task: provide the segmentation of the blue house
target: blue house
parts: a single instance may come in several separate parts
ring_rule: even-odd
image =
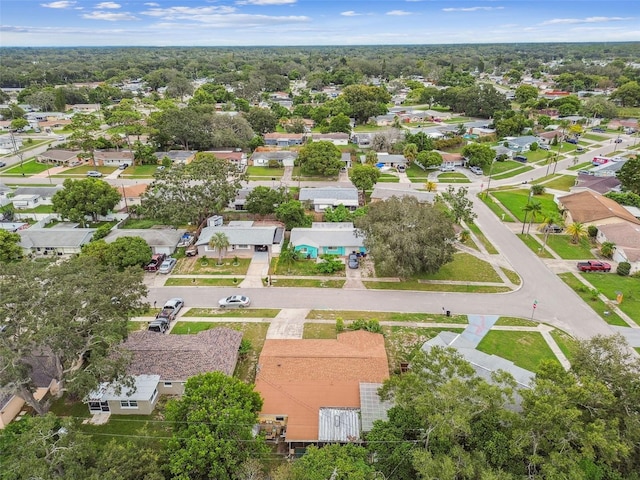
[[[310,259],[314,259],[324,254],[342,256],[346,256],[353,251],[360,252],[365,252],[362,236],[356,236],[356,230],[353,223],[347,222],[336,223],[326,222],[314,222],[311,228],[293,228],[291,231],[290,242],[296,252],[300,252],[302,256]]]

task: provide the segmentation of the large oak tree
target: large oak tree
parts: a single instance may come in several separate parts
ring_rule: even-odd
[[[78,180],[66,179],[63,184],[64,188],[56,193],[52,198],[53,210],[58,213],[64,218],[81,223],[84,227],[87,215],[93,218],[93,222],[97,221],[99,215],[105,215],[112,211],[115,206],[120,200],[121,196],[118,190],[102,180],[93,178]]]

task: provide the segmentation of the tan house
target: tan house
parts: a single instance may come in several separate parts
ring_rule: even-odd
[[[629,222],[633,224],[640,225],[640,220],[637,219],[622,206],[613,200],[590,190],[587,190],[564,196],[557,199],[559,208],[563,213],[566,225],[577,222],[587,225],[599,226],[625,222]]]
[[[134,156],[133,152],[124,150],[116,151],[104,151],[96,150],[94,153],[94,161],[96,166],[113,166],[117,167],[124,164],[132,165],[134,161]]]
[[[80,151],[57,149],[50,149],[37,156],[37,161],[41,163],[53,163],[62,166],[70,166],[79,165],[83,162],[79,159]]]
[[[598,226],[597,241],[601,244],[605,242],[611,242],[615,245],[612,259],[617,262],[628,262],[631,266],[631,274],[640,271],[640,226],[627,222],[622,222],[614,224]]]
[[[204,373],[218,371],[230,376],[233,375],[237,362],[242,333],[228,328],[216,328],[199,332],[194,335],[166,335],[148,331],[138,331],[131,333],[122,346],[132,354],[132,360],[126,372],[135,380],[136,389],[126,388],[116,389],[114,385],[104,384],[89,394],[85,399],[91,413],[138,414],[150,414],[155,407],[159,394],[180,395],[184,392],[184,385],[189,377]]]
[[[390,377],[383,335],[360,330],[340,333],[335,340],[327,339],[266,339],[259,359],[256,388],[265,401],[260,415],[260,429],[273,428],[292,447],[321,442],[347,442],[361,438],[362,426],[360,422],[362,409],[369,413],[369,403],[379,401],[374,388],[372,394],[365,384],[380,384]],[[368,389],[370,394],[364,403],[362,397]]]

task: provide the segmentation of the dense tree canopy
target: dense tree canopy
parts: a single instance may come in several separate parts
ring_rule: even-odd
[[[253,391],[253,386],[219,372],[212,372],[191,377],[187,380],[183,396],[179,399],[171,401],[167,406],[166,411],[167,418],[173,423],[173,437],[169,446],[169,469],[174,480],[192,480],[205,479],[231,480],[236,478],[241,466],[247,459],[263,454],[268,450],[262,436],[252,436],[252,428],[257,423],[258,415],[263,403],[259,393]]]
[[[469,166],[478,166],[482,168],[491,165],[492,162],[495,156],[495,152],[489,145],[482,143],[471,143],[462,148],[462,155],[469,160]]]
[[[406,278],[418,273],[434,273],[443,265],[453,259],[455,235],[451,220],[438,208],[428,204],[421,204],[413,197],[406,196],[402,198],[394,197],[388,200],[369,204],[366,215],[356,219],[356,226],[362,231],[365,246],[374,259],[377,271],[382,276],[395,276]]]
[[[171,169],[158,172],[154,181],[142,197],[141,212],[148,217],[176,226],[191,223],[199,226],[206,218],[224,209],[235,197],[246,177],[237,167],[228,161],[216,158],[214,154],[201,152],[197,155],[195,160],[187,165],[182,164],[176,165]]]
[[[248,212],[264,216],[264,215],[273,214],[278,206],[286,201],[288,196],[284,188],[274,189],[264,186],[257,186],[247,195],[245,203],[245,208]]]
[[[327,141],[320,141],[316,142],[309,142],[300,149],[297,159],[301,168],[304,173],[312,174],[317,174],[325,176],[334,176],[338,174],[340,169],[344,165],[341,159],[341,152],[339,148],[332,143]]]
[[[350,85],[344,88],[341,95],[350,107],[352,116],[354,116],[358,124],[366,123],[369,118],[375,116],[385,114],[388,110],[387,106],[392,96],[382,87],[363,85]]]
[[[86,217],[90,216],[94,222],[97,221],[99,215],[105,215],[112,211],[115,206],[120,200],[121,196],[118,190],[102,180],[93,178],[78,180],[66,179],[63,184],[64,188],[53,195],[52,202],[54,212],[59,213],[62,217],[74,222],[80,222],[83,226],[86,222]]]
[[[624,189],[636,194],[640,195],[640,156],[636,155],[635,157],[626,161],[618,173],[617,176],[621,183]]]
[[[121,270],[133,266],[143,267],[150,262],[152,255],[152,250],[145,240],[137,236],[126,236],[115,239],[112,243],[108,243],[103,240],[97,240],[84,245],[82,251],[83,254],[88,255],[100,262],[106,265],[112,265]]]
[[[350,171],[349,177],[354,186],[364,194],[365,191],[372,189],[377,182],[380,176],[380,170],[374,166],[367,164],[359,164],[353,166]]]
[[[22,398],[39,413],[45,413],[51,399],[36,400],[33,395],[37,386],[34,382],[33,369],[41,369],[60,383],[60,393],[70,391],[82,397],[100,381],[108,381],[121,375],[127,358],[110,356],[115,347],[127,336],[127,319],[142,307],[141,300],[147,289],[142,282],[143,273],[141,269],[128,269],[120,271],[113,267],[100,264],[89,257],[82,255],[64,262],[54,263],[25,261],[6,265],[0,280],[3,301],[0,305],[0,317],[4,319],[6,329],[0,337],[0,355],[6,368],[0,369],[0,386],[5,386]],[[42,357],[35,356],[38,351]]]
[[[0,264],[18,260],[22,254],[22,249],[20,245],[21,238],[19,234],[10,232],[10,231],[4,229],[0,229]]]
[[[290,200],[290,201],[283,203],[276,208],[275,214],[277,219],[285,224],[286,229],[289,230],[296,227],[310,227],[312,222],[312,217],[306,214],[304,207],[300,201],[294,200]]]

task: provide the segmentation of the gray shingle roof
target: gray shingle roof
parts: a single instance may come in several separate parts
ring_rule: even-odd
[[[430,192],[426,192],[410,190],[400,190],[375,186],[371,195],[371,199],[385,200],[394,196],[401,198],[403,197],[410,196],[416,198],[420,202],[434,203],[437,194]]]
[[[345,200],[353,200],[358,201],[358,191],[354,186],[353,188],[347,187],[321,187],[317,188],[311,187],[302,187],[300,190],[299,199],[300,201],[311,200],[322,200],[326,199]]]
[[[228,375],[232,375],[236,366],[242,336],[241,332],[226,328],[216,328],[202,331],[194,335],[159,334],[154,332],[142,331],[132,332],[122,346],[133,353],[133,359],[127,371],[131,375],[159,375],[165,381],[183,381],[195,375],[208,372],[219,371]]]
[[[29,228],[30,229],[21,230],[17,232],[21,237],[20,245],[24,248],[44,248],[48,247],[57,248],[62,248],[67,247],[78,248],[91,240],[96,230],[97,229],[71,229],[53,228],[49,229]]]
[[[167,228],[166,229],[119,229],[111,230],[109,234],[104,238],[107,243],[111,243],[117,239],[123,237],[139,237],[145,240],[150,247],[176,247],[182,236],[185,231]]]
[[[332,229],[331,228],[294,228],[291,230],[290,241],[293,246],[308,245],[318,247],[334,246],[359,247],[363,246],[363,237],[357,237],[355,228],[348,229],[339,227]]]
[[[277,226],[220,226],[216,227],[205,227],[202,231],[196,245],[206,245],[214,234],[218,232],[224,233],[228,238],[230,245],[270,245],[274,243],[274,239],[276,235]]]
[[[57,192],[63,189],[63,185],[59,185],[54,187],[35,187],[31,186],[19,187],[15,189],[14,195],[37,195],[43,198],[51,198]]]

